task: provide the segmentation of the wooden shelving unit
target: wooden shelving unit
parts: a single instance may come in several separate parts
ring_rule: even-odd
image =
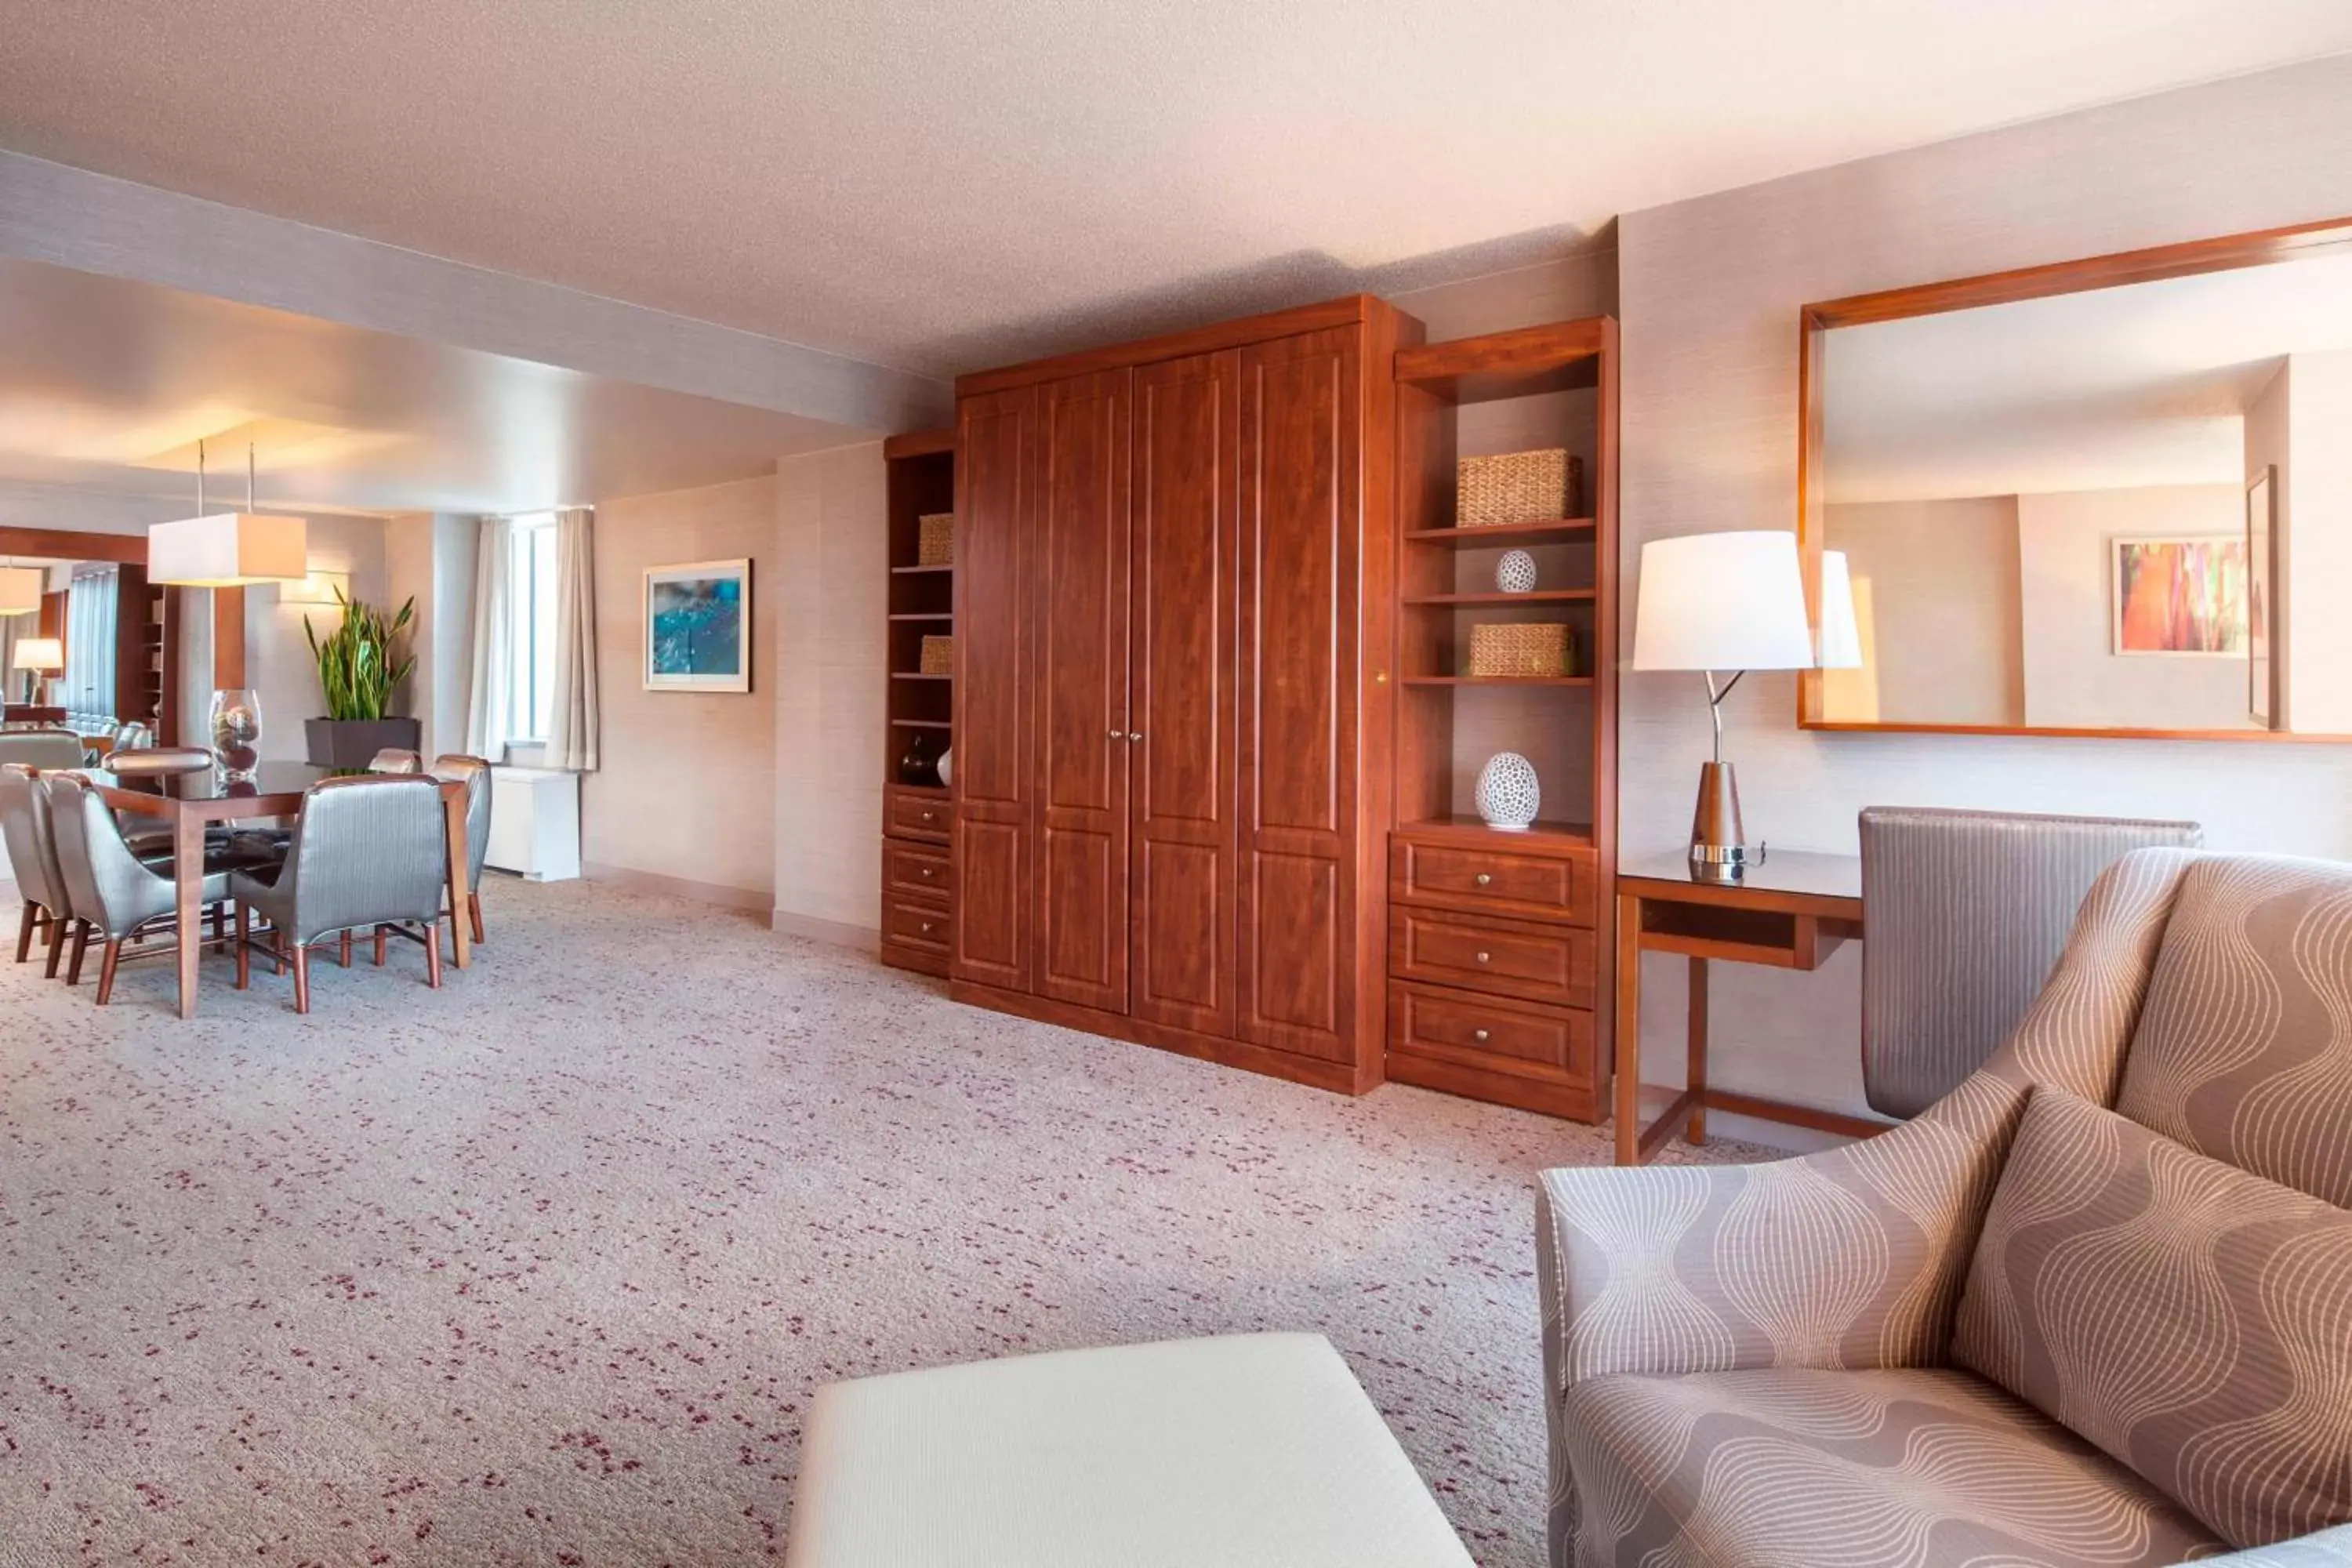
[[[888,581],[884,829],[882,850],[882,959],[886,963],[942,977],[947,973],[952,900],[952,791],[931,777],[908,778],[902,765],[910,744],[922,738],[933,760],[952,747],[952,675],[921,670],[922,638],[954,634],[953,565],[919,563],[919,517],[955,510],[955,432],[944,429],[898,436],[886,442]]]
[[[1616,739],[1616,568],[1617,323],[1601,316],[1402,349],[1393,361],[1398,403],[1397,739],[1391,849],[1388,1077],[1590,1121],[1604,1115],[1613,1047],[1607,963],[1613,951]],[[1584,459],[1583,516],[1476,529],[1453,527],[1459,458],[1563,446]],[[1569,674],[1532,679],[1469,675],[1471,628],[1483,622],[1565,622],[1573,643]],[[1513,750],[1535,762],[1542,794],[1541,818],[1524,832],[1492,829],[1473,810],[1476,777],[1488,755]],[[1493,574],[1503,552],[1520,547],[1537,556],[1538,587],[1522,595],[1499,592]]]

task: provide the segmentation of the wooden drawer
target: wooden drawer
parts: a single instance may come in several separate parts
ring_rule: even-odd
[[[1499,1070],[1529,1072],[1547,1077],[1565,1077],[1590,1085],[1594,1075],[1594,1024],[1591,1011],[1548,1006],[1480,994],[1394,982],[1390,988],[1389,1049]]]
[[[884,889],[886,899],[950,895],[953,888],[953,859],[945,847],[886,839],[884,843]]]
[[[1391,909],[1390,964],[1391,976],[1589,1009],[1595,995],[1595,952],[1592,932],[1580,928],[1545,925],[1397,906]]]
[[[935,952],[944,958],[949,949],[952,908],[950,901],[895,896],[886,897],[883,932],[885,942]]]
[[[892,837],[919,839],[944,844],[950,841],[953,815],[952,802],[941,795],[928,795],[897,787],[887,788],[884,833]]]
[[[1590,926],[1594,923],[1596,898],[1594,860],[1588,852],[1569,857],[1518,854],[1480,846],[1429,842],[1401,837],[1391,839],[1390,894],[1392,901]]]

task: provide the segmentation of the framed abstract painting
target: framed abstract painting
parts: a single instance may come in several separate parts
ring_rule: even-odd
[[[645,689],[740,693],[751,691],[752,594],[751,560],[740,559],[649,568],[645,574],[646,652]]]
[[[2120,656],[2245,658],[2248,636],[2246,540],[2242,536],[2227,536],[2147,539],[2117,538],[2112,541],[2112,652]]]

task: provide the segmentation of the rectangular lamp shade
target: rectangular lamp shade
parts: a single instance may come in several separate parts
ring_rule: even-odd
[[[38,611],[47,575],[37,568],[0,567],[0,616],[11,616]]]
[[[154,525],[150,528],[148,577],[151,583],[205,588],[237,587],[266,582],[299,582],[307,575],[307,530],[302,518],[229,512]]]
[[[15,644],[12,663],[14,669],[50,673],[63,670],[65,664],[63,641],[58,638],[29,637],[18,639]]]
[[[1643,546],[1637,601],[1633,668],[1640,670],[1728,671],[1812,668],[1815,658],[1795,535],[1783,531],[1718,532],[1651,541]]]
[[[1826,551],[1822,553],[1819,667],[1825,669],[1859,668],[1864,663],[1859,627],[1848,560],[1845,552]]]

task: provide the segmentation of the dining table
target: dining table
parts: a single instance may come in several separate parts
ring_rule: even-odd
[[[315,784],[350,772],[289,761],[264,761],[246,778],[234,778],[216,769],[131,783],[97,767],[84,773],[101,798],[115,812],[166,822],[172,827],[177,927],[178,1011],[183,1019],[195,1016],[198,964],[204,943],[198,941],[206,828],[215,824],[236,824],[299,816],[305,793]],[[467,783],[463,779],[436,778],[444,807],[449,908],[463,914],[467,896]],[[452,959],[459,970],[471,966],[471,940],[466,919],[452,921]]]

